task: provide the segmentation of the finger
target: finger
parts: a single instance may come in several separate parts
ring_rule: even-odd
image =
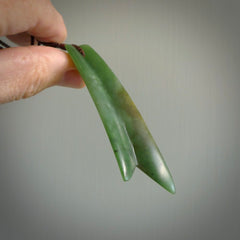
[[[49,0],[27,0],[23,1],[9,0],[0,0],[0,14],[1,18],[0,25],[0,36],[15,35],[20,33],[25,32],[36,37],[42,41],[48,41],[63,42],[67,35],[65,26],[62,17],[53,6]]]
[[[46,88],[57,85],[79,88],[83,87],[84,83],[74,66],[68,54],[60,50],[54,48],[42,46],[31,46],[27,47],[21,47],[4,49],[0,50],[0,63],[1,61],[0,70],[0,103],[3,103],[32,96]]]

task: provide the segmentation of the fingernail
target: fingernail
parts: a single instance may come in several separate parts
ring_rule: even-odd
[[[69,70],[71,71],[67,71],[64,75],[63,78],[60,82],[59,81],[57,85],[66,87],[77,88],[82,88],[86,85],[85,84],[83,80],[77,70]]]

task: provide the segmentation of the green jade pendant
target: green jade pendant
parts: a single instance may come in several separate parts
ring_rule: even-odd
[[[151,178],[171,193],[175,193],[175,187],[172,176],[154,140],[137,108],[124,88],[121,83],[102,58],[88,45],[84,45],[78,46],[84,51],[84,55],[75,47],[69,44],[65,44],[66,49],[83,79],[98,111],[110,141],[116,158],[118,163],[123,180],[127,181],[131,178],[136,167],[140,169],[144,172]]]

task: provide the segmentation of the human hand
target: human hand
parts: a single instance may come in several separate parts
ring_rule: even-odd
[[[49,42],[63,42],[67,35],[65,26],[61,16],[52,5],[49,0],[0,0],[0,14],[1,18],[0,25],[0,36],[6,36],[13,41],[24,46],[11,48],[4,49],[0,49],[0,103],[4,103],[32,96],[45,89],[55,85],[59,85],[69,87],[80,88],[85,85],[82,79],[73,64],[68,54],[58,49],[44,46],[26,46],[30,41],[30,35],[32,35],[40,41]]]

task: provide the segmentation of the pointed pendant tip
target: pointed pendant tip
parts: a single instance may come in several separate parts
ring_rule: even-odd
[[[168,191],[173,194],[176,194],[176,189],[174,183],[173,185],[172,183],[171,188],[170,187]]]
[[[163,189],[164,188],[169,192],[173,194],[177,193],[176,192],[175,183],[174,185],[173,179],[172,181],[166,184],[162,185]]]

